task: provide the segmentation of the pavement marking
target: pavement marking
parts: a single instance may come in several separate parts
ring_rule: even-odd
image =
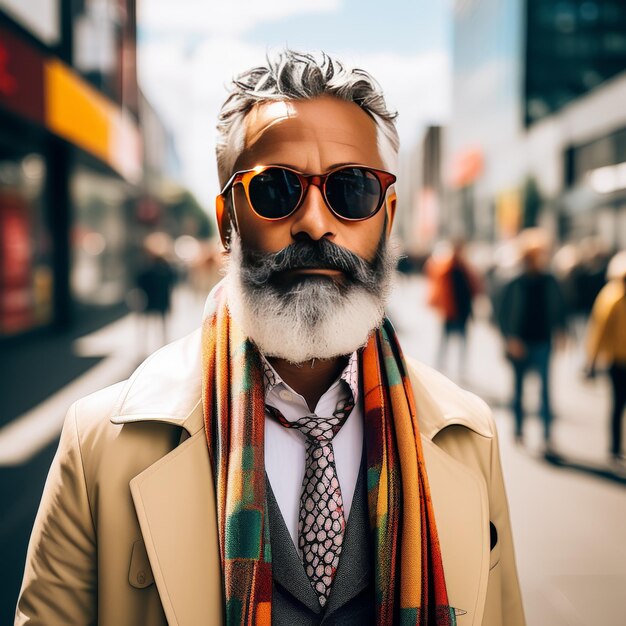
[[[75,351],[82,356],[110,354],[104,360],[33,408],[0,429],[0,467],[13,466],[25,463],[57,438],[61,431],[67,411],[73,402],[108,385],[126,378],[137,364],[137,351],[127,348],[134,334],[135,323],[131,314],[91,334],[77,340],[74,344]]]
[[[61,431],[67,411],[73,402],[102,388],[127,378],[148,354],[161,347],[159,334],[160,326],[158,321],[139,317],[131,313],[120,319],[76,340],[72,348],[79,356],[97,356],[106,358],[32,409],[18,417],[0,429],[0,467],[13,466],[25,463],[57,438]],[[188,288],[183,286],[174,291],[169,323],[170,341],[180,337],[197,328],[205,300],[198,300]]]
[[[107,358],[80,377],[51,396],[39,405],[14,420],[0,430],[0,466],[12,466],[25,463],[53,441],[60,434],[67,410],[74,401],[103,387],[103,381],[110,381],[104,385],[125,379],[132,368],[133,362],[116,356]]]

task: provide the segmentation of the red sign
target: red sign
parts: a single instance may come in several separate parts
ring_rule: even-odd
[[[27,207],[19,196],[9,193],[2,193],[0,199],[0,334],[9,334],[31,327],[33,323],[33,303],[31,282],[32,260],[31,227]]]
[[[483,172],[484,166],[482,150],[476,148],[472,148],[459,153],[453,157],[451,172],[451,184],[456,188],[462,188],[475,182]]]
[[[15,34],[5,28],[0,27],[0,106],[38,123],[44,123],[44,56],[32,46],[26,43]]]

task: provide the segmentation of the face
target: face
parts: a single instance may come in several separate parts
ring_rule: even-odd
[[[256,216],[249,205],[241,185],[235,185],[233,195],[239,231],[233,238],[226,280],[230,313],[246,335],[253,340],[262,353],[297,363],[349,354],[365,344],[372,331],[380,325],[392,283],[397,259],[393,247],[386,245],[385,223],[391,228],[395,201],[390,201],[371,218],[356,223],[336,217],[325,204],[321,191],[311,185],[300,207],[290,217],[269,222]],[[328,97],[313,100],[271,103],[256,107],[247,117],[245,148],[235,165],[235,171],[251,169],[259,165],[283,165],[307,174],[322,174],[343,164],[357,164],[385,170],[377,148],[376,124],[356,105]]]
[[[246,118],[246,132],[243,152],[236,161],[234,171],[250,169],[258,165],[285,165],[306,174],[322,174],[342,164],[358,164],[384,170],[385,166],[378,150],[375,122],[357,105],[327,95],[312,100],[265,103],[254,108]],[[387,214],[387,231],[391,229],[395,207],[395,200],[390,200],[370,219],[358,222],[350,222],[336,217],[326,205],[318,187],[310,187],[302,204],[294,214],[282,220],[271,222],[260,219],[250,208],[241,185],[236,185],[233,194],[242,248],[266,253],[279,251],[299,240],[308,239],[316,241],[326,239],[356,254],[367,261],[372,261],[378,248],[385,226],[385,214]],[[337,270],[323,269],[299,269],[299,273],[337,275]]]

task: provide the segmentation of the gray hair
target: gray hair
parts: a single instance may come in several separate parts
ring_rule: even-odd
[[[361,107],[376,123],[378,148],[386,168],[395,170],[399,145],[399,139],[395,123],[397,113],[388,110],[380,86],[374,78],[364,70],[348,68],[338,60],[323,52],[318,60],[314,55],[287,49],[273,56],[267,55],[267,64],[247,70],[233,79],[230,92],[219,114],[217,127],[218,133],[216,148],[218,174],[222,185],[232,175],[235,162],[244,148],[245,129],[244,120],[254,105],[266,102],[288,100],[306,100],[325,95],[331,95],[345,101],[352,102]]]

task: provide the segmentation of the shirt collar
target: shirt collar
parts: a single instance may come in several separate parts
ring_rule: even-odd
[[[340,376],[338,380],[343,380],[347,385],[351,392],[355,403],[358,399],[359,380],[358,371],[358,355],[355,350],[350,356],[347,364]],[[261,354],[263,367],[263,378],[266,397],[270,391],[279,385],[287,385],[265,357]]]

